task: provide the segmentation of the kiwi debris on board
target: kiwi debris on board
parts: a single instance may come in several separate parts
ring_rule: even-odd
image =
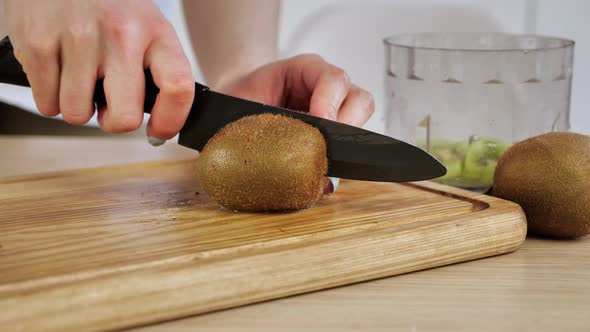
[[[310,207],[322,197],[327,180],[326,175],[328,166],[326,141],[318,129],[302,121],[282,115],[262,114],[242,118],[225,126],[209,140],[201,152],[198,161],[198,170],[203,188],[213,200],[222,206],[232,210],[248,212],[269,212],[297,210]]]
[[[494,184],[491,191],[492,195],[518,203],[523,209],[527,217],[528,229],[529,233],[548,237],[561,238],[572,238],[584,236],[590,233],[590,137],[581,134],[562,132],[556,132],[536,136],[515,144],[505,152],[498,162],[494,177]]]

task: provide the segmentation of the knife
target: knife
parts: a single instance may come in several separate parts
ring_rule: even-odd
[[[301,120],[319,129],[326,139],[329,167],[327,176],[348,179],[384,182],[406,182],[426,180],[446,175],[446,168],[430,154],[411,144],[383,135],[352,126],[279,107],[275,107],[227,95],[210,90],[207,86],[195,82],[196,89],[194,102],[187,119],[179,134],[178,144],[200,151],[214,134],[224,126],[245,116],[264,113],[280,114]],[[0,43],[0,83],[5,83],[23,86],[30,86],[22,67],[16,58],[9,37],[5,37]],[[153,81],[150,71],[146,70],[146,89],[144,107],[145,113],[150,113],[159,91]],[[102,79],[96,82],[94,100],[97,105],[106,105]]]

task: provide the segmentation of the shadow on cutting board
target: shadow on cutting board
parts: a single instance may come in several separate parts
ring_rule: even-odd
[[[131,133],[125,134],[113,135],[105,133],[97,128],[71,125],[63,121],[55,119],[39,116],[23,110],[17,107],[4,103],[0,102],[0,135],[44,135],[67,136],[100,136],[133,137],[141,137],[145,136],[145,129],[140,129]]]

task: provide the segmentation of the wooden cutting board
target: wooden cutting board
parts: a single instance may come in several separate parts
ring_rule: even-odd
[[[518,205],[491,197],[431,183],[403,184],[342,181],[337,193],[324,199],[315,208],[287,214],[253,214],[235,213],[219,208],[200,188],[194,160],[181,160],[82,170],[0,179],[0,331],[90,331],[123,328],[241,305],[510,252],[518,248],[526,236],[526,218]]]

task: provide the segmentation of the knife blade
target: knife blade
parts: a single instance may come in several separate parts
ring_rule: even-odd
[[[259,103],[227,95],[210,90],[207,86],[195,82],[195,99],[187,120],[179,135],[178,144],[200,151],[214,134],[224,126],[245,116],[265,113],[280,114],[301,120],[319,129],[326,139],[329,163],[328,176],[349,179],[384,182],[406,182],[426,180],[446,175],[446,168],[433,156],[412,144],[360,128],[313,116],[305,113]],[[0,42],[0,82],[25,86],[30,86],[22,67],[15,57],[12,45],[8,36]],[[149,113],[154,105],[159,90],[154,83],[150,72],[146,69],[146,89],[144,107],[145,112]],[[94,98],[97,105],[106,105],[102,79],[96,82]]]

